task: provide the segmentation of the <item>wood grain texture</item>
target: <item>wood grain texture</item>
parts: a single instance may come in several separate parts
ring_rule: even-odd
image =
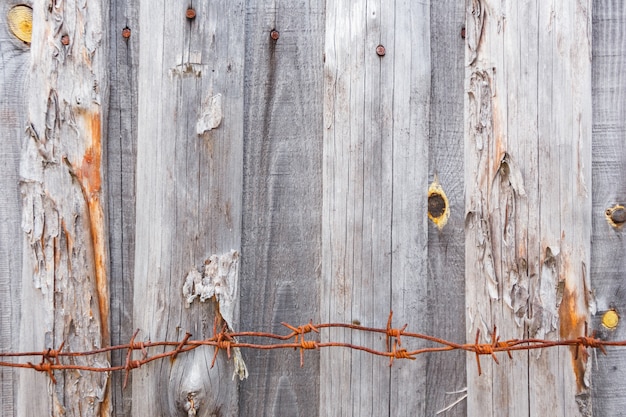
[[[28,77],[30,57],[30,47],[15,37],[8,28],[7,12],[19,2],[7,1],[0,5],[0,84],[0,137],[4,139],[0,156],[0,189],[3,195],[0,205],[0,352],[17,351],[20,317],[20,305],[22,265],[21,259],[22,255],[21,204],[19,185],[19,163],[27,111],[28,93]],[[16,404],[16,385],[18,372],[8,368],[0,368],[0,414],[9,417],[17,415]]]
[[[20,340],[20,350],[57,349],[62,343],[65,351],[85,351],[109,345],[108,311],[107,252],[103,189],[105,170],[102,161],[108,91],[106,29],[104,25],[108,2],[91,3],[87,4],[68,0],[50,4],[40,1],[33,4],[32,62],[28,98],[28,120],[20,167],[22,202],[22,228],[25,234],[24,240]],[[51,384],[46,375],[32,373],[20,375],[17,398],[17,407],[23,415],[110,416],[110,398],[107,388],[107,374],[68,372],[56,372],[56,385]],[[106,367],[109,358],[103,354],[75,359],[75,364]],[[40,392],[39,401],[33,401],[32,392]]]
[[[243,135],[244,7],[241,1],[195,4],[195,19],[185,18],[187,5],[177,2],[145,0],[139,3],[140,50],[138,68],[138,112],[136,237],[134,287],[134,322],[143,340],[181,340],[187,331],[199,339],[212,337],[217,305],[212,298],[202,303],[196,300],[187,309],[183,295],[183,285],[188,272],[200,269],[209,257],[241,250]],[[156,362],[135,371],[132,387],[132,415],[186,415],[192,399],[198,416],[237,416],[237,381],[232,381],[233,361],[228,362],[224,351],[220,352],[215,367],[210,368],[213,350],[208,348],[195,350],[172,361]],[[221,120],[217,126],[206,123],[208,119]],[[231,325],[237,328],[237,317]]]
[[[322,232],[322,268],[321,321],[348,322],[356,320],[366,327],[385,327],[390,310],[394,308],[394,324],[399,327],[410,322],[410,331],[421,331],[425,325],[427,289],[425,249],[427,245],[426,206],[430,77],[430,58],[429,5],[415,2],[397,2],[391,5],[373,1],[360,1],[351,3],[333,2],[327,3],[326,20],[324,107],[324,198]],[[422,415],[425,407],[425,381],[414,376],[425,373],[425,360],[398,362],[390,371],[388,361],[362,352],[337,349],[321,351],[320,415],[345,416]],[[377,335],[359,334],[344,330],[333,330],[322,336],[322,341],[331,340],[385,349],[385,339]],[[385,56],[379,56],[375,50],[379,44],[385,47]]]
[[[468,24],[467,41],[465,153],[466,159],[466,277],[467,339],[473,340],[477,330],[481,330],[483,342],[490,340],[494,324],[503,339],[533,337],[554,339],[579,337],[594,306],[590,285],[591,147],[591,11],[589,2],[510,2],[473,0],[466,2]],[[528,354],[515,354],[513,360],[501,359],[501,365],[482,360],[483,375],[478,377],[474,357],[468,356],[468,415],[590,415],[588,367],[583,354],[575,361],[573,349],[554,349]]]
[[[451,213],[447,225],[440,231],[432,221],[428,226],[428,305],[424,328],[429,334],[449,340],[463,341],[465,331],[464,229],[463,128],[463,103],[464,55],[464,40],[460,33],[465,24],[465,9],[463,3],[455,0],[431,2],[430,44],[431,48],[431,107],[428,145],[429,159],[429,177],[431,181],[437,176],[448,199]],[[461,352],[450,352],[443,355],[433,354],[426,357],[426,402],[424,415],[432,416],[461,397],[464,393],[446,394],[466,388],[465,354]],[[466,416],[466,401],[461,401],[443,416]]]
[[[322,145],[323,1],[311,2],[295,0],[277,2],[272,5],[259,1],[248,2],[246,12],[245,135],[241,304],[241,329],[288,333],[280,323],[286,322],[296,326],[319,320],[319,266],[321,261]],[[304,367],[299,367],[299,354],[291,350],[269,351],[246,350],[245,354],[250,376],[240,387],[240,416],[304,416],[318,415],[319,355],[315,352],[306,353]],[[279,32],[278,41],[269,37],[272,30]]]
[[[626,203],[626,182],[623,177],[626,170],[626,151],[624,147],[624,136],[626,132],[626,81],[623,76],[626,63],[626,5],[620,1],[599,0],[593,3],[593,67],[592,71],[593,99],[593,205],[592,217],[593,226],[591,268],[592,284],[596,295],[598,312],[593,321],[593,327],[604,340],[626,340],[626,330],[621,322],[614,331],[610,331],[601,324],[602,317],[609,309],[616,309],[623,319],[626,308],[626,289],[624,285],[624,275],[626,271],[624,228],[610,225],[605,214],[606,210]],[[592,400],[594,416],[620,415],[626,408],[626,380],[622,377],[625,371],[626,353],[623,349],[609,349],[609,356],[597,355],[594,359],[592,378]]]
[[[139,53],[138,0],[119,2],[111,2],[108,17],[110,99],[108,105],[108,128],[106,145],[108,178],[107,199],[109,234],[111,316],[111,344],[116,345],[128,343],[134,331],[133,324],[133,288],[134,266],[136,154],[137,136],[137,68]],[[112,414],[121,417],[130,416],[132,401],[132,386],[129,381],[127,387],[123,388],[125,374],[119,372],[111,374]],[[125,352],[116,351],[111,354],[111,362],[113,366],[123,365],[126,356]],[[121,31],[125,28],[129,28],[132,35],[128,38],[124,38]]]

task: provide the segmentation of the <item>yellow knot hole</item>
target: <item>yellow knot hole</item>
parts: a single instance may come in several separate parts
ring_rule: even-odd
[[[23,5],[17,5],[10,9],[7,15],[7,21],[10,29],[14,36],[26,43],[30,44],[32,36],[32,10],[30,7]]]
[[[428,193],[428,217],[436,226],[440,231],[446,225],[450,214],[448,199],[443,189],[439,183],[436,175],[433,183],[429,186]]]
[[[619,320],[619,316],[615,310],[611,309],[611,310],[606,311],[602,317],[602,325],[608,329],[612,330],[616,328],[618,324]]]

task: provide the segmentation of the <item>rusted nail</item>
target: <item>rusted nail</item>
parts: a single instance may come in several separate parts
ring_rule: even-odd
[[[63,35],[61,38],[61,43],[66,46],[69,45],[70,42],[69,37],[68,35]]]
[[[122,36],[123,38],[128,39],[131,35],[131,30],[127,27],[126,27],[122,29]]]
[[[466,29],[464,25],[461,29],[461,33],[460,34],[462,39],[465,39],[466,37]]]
[[[196,13],[194,9],[192,8],[188,8],[186,11],[186,17],[191,20],[192,18],[193,20],[196,16]]]
[[[376,52],[378,56],[384,56],[386,52],[385,47],[382,45],[378,45],[376,48]]]
[[[278,40],[280,35],[278,31],[274,29],[272,31],[271,29],[270,36],[272,40],[276,41]]]

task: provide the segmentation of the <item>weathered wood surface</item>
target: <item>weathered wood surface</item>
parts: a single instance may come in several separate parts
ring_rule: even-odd
[[[324,150],[323,179],[321,320],[325,322],[357,322],[369,327],[385,327],[389,313],[393,306],[395,325],[410,323],[410,331],[424,331],[427,303],[426,256],[427,238],[426,193],[428,186],[428,141],[430,78],[430,10],[428,4],[405,1],[382,5],[378,2],[358,1],[354,2],[331,2],[327,4],[324,78]],[[337,349],[321,351],[320,415],[339,416],[424,415],[426,380],[414,376],[425,374],[426,361],[422,356],[414,361],[398,361],[391,370],[386,360],[358,351]],[[322,341],[333,340],[385,349],[385,339],[378,335],[360,334],[346,330],[333,330],[322,337]],[[379,43],[386,49],[384,57],[376,53]]]
[[[107,201],[110,263],[111,345],[127,344],[134,332],[133,323],[133,297],[135,222],[135,197],[137,126],[137,67],[139,56],[138,0],[130,1],[114,1],[110,3],[108,24],[110,99],[108,106],[108,123],[106,147],[107,177]],[[123,386],[125,374],[118,372],[111,375],[112,415],[119,417],[130,417],[132,401],[132,374],[125,389]],[[113,366],[123,365],[126,358],[126,352],[116,351],[111,354],[111,362]],[[129,28],[129,37],[123,37],[124,28]]]
[[[140,40],[138,70],[138,120],[135,271],[134,282],[134,325],[141,330],[140,340],[181,340],[187,331],[199,339],[212,337],[217,304],[212,298],[202,303],[196,298],[187,309],[182,287],[188,272],[201,269],[211,255],[220,255],[241,250],[243,134],[244,8],[242,1],[196,4],[194,20],[186,17],[187,5],[179,2],[145,0],[139,3]],[[206,348],[178,356],[175,360],[152,363],[135,371],[132,385],[133,415],[186,415],[193,404],[197,416],[237,416],[237,381],[231,381],[234,361],[226,362],[226,352],[220,352],[215,367],[210,368],[213,350]]]
[[[138,339],[180,339],[186,330],[198,338],[211,336],[216,305],[195,300],[187,310],[181,292],[187,272],[200,268],[208,256],[241,249],[241,320],[236,329],[283,331],[279,322],[339,321],[384,327],[389,310],[394,307],[394,325],[459,341],[473,339],[479,326],[485,341],[493,323],[503,337],[579,337],[584,319],[607,340],[626,339],[621,323],[612,332],[600,323],[605,311],[625,311],[623,228],[611,225],[604,214],[626,200],[623,184],[625,115],[623,79],[625,7],[619,0],[595,0],[591,27],[589,2],[442,1],[429,3],[318,2],[195,4],[196,20],[185,19],[186,4],[146,1],[112,2],[109,7],[63,1],[50,12],[41,0],[34,6],[39,25],[32,52],[3,26],[0,30],[0,136],[6,139],[0,157],[0,188],[5,196],[0,207],[0,350],[27,350],[56,347],[66,339],[65,349],[80,349],[79,337],[64,335],[68,311],[52,313],[52,294],[33,287],[33,236],[41,231],[42,248],[60,247],[58,260],[45,254],[49,274],[37,276],[43,284],[79,286],[56,294],[61,303],[78,305],[88,298],[106,310],[106,289],[94,282],[110,266],[110,341],[125,344],[136,326],[142,329]],[[590,365],[574,361],[567,348],[501,358],[499,367],[484,357],[479,378],[474,358],[458,353],[430,354],[413,361],[397,361],[390,371],[384,359],[340,349],[306,352],[303,369],[296,351],[242,352],[252,375],[238,386],[231,380],[232,364],[220,353],[216,367],[210,372],[211,348],[134,370],[132,386],[122,390],[123,374],[111,375],[111,408],[100,406],[100,415],[183,415],[188,393],[193,395],[200,416],[220,408],[221,415],[432,415],[459,397],[445,393],[469,386],[469,398],[442,415],[589,415],[590,393],[594,415],[618,415],[625,407],[622,348],[592,358],[591,391],[587,385]],[[4,415],[52,415],[56,397],[74,395],[71,373],[56,372],[57,387],[41,373],[0,369],[0,413]],[[426,191],[436,175],[448,198],[451,215],[442,231],[426,220]],[[65,404],[68,416],[84,405],[87,415],[97,414],[102,391]],[[384,339],[335,330],[330,338],[384,348]],[[109,343],[96,307],[87,347]],[[199,135],[197,131],[211,126],[211,98],[221,93],[223,119],[218,127]],[[83,373],[75,390],[104,387],[105,375]],[[44,20],[45,13],[62,14],[61,31],[44,32],[55,20]],[[89,68],[76,50],[97,46]],[[596,294],[598,314],[590,319],[594,299],[582,300],[590,287]],[[467,14],[467,58],[459,32]],[[32,230],[22,244],[22,201],[26,202],[25,228]],[[106,257],[104,219],[108,221],[110,261]],[[39,60],[28,86],[31,53]],[[593,154],[591,148],[590,96],[593,100]],[[0,5],[2,23],[13,1]],[[93,125],[83,122],[87,114],[99,114]],[[387,47],[384,58],[375,54],[378,43]],[[112,355],[113,364],[122,364],[124,354]],[[273,28],[281,33],[276,42],[268,34]],[[463,206],[464,186],[468,197],[467,217]],[[61,36],[68,33],[70,44],[62,47]],[[81,32],[78,16],[90,23]],[[593,29],[593,62],[588,59]],[[86,150],[98,136],[102,145]],[[79,252],[67,258],[69,244]],[[49,392],[32,401],[32,392]],[[131,38],[120,36],[127,25]]]
[[[465,25],[465,8],[463,2],[455,0],[431,1],[430,43],[431,53],[431,101],[428,146],[429,162],[428,175],[429,181],[433,181],[436,175],[449,201],[450,216],[446,226],[440,230],[431,221],[428,226],[427,273],[427,316],[423,321],[425,330],[428,334],[448,340],[462,341],[465,333],[465,304],[463,300],[465,291],[464,262],[464,183],[463,174],[464,160],[463,141],[464,135],[463,100],[459,99],[464,93],[464,62],[465,42],[462,36],[462,29]],[[466,387],[465,354],[461,352],[450,352],[443,355],[435,354],[426,357],[426,375],[425,416],[432,416],[463,396],[463,392],[456,394],[445,393],[459,391]],[[466,401],[462,401],[441,416],[466,416]]]
[[[319,320],[319,286],[321,255],[322,153],[322,134],[323,2],[308,2],[293,0],[277,2],[272,8],[262,1],[248,1],[246,8],[245,103],[243,226],[241,292],[241,329],[287,333],[288,329],[279,323],[286,322],[296,326]],[[304,368],[299,366],[299,355],[292,350],[264,351],[245,350],[250,378],[241,383],[239,402],[241,416],[306,416],[319,415],[319,354],[307,351]],[[270,37],[271,30],[279,32],[277,41]]]
[[[23,2],[7,1],[0,4],[0,81],[0,137],[4,141],[0,157],[0,187],[3,197],[0,201],[0,351],[6,352],[19,350],[18,340],[20,317],[20,302],[22,266],[21,226],[21,199],[19,187],[19,163],[26,119],[28,78],[30,66],[30,45],[17,38],[9,28],[8,15],[10,9]],[[4,416],[13,416],[15,412],[16,398],[15,388],[18,372],[8,368],[0,368],[0,414]]]
[[[52,4],[37,1],[33,6],[33,25],[26,133],[23,137],[20,171],[22,199],[22,228],[25,234],[23,256],[20,335],[20,350],[30,350],[63,347],[65,351],[84,351],[109,345],[109,299],[107,277],[107,254],[103,186],[102,141],[108,96],[106,20],[107,2],[86,4],[69,0]],[[84,373],[68,371],[55,373],[57,384],[53,385],[45,374],[28,373],[20,376],[17,397],[17,410],[22,415],[108,416],[110,399],[107,389],[107,374]],[[105,354],[74,358],[74,364],[106,367],[109,363]],[[38,400],[33,402],[33,392],[39,393]]]
[[[580,337],[594,307],[590,281],[591,182],[591,2],[512,2],[467,0],[466,140],[466,276],[467,338],[471,341],[479,328],[482,333],[481,341],[488,341],[495,324],[502,339],[529,337],[554,339]],[[564,348],[515,355],[512,361],[502,360],[501,367],[483,359],[483,376],[477,376],[475,358],[468,354],[468,415],[590,415],[588,366],[583,354],[575,360],[575,349]]]
[[[614,330],[609,330],[601,324],[603,315],[612,309],[623,316],[626,311],[626,290],[623,277],[626,273],[626,250],[623,226],[609,222],[605,213],[617,205],[626,206],[626,149],[623,142],[626,132],[626,81],[623,76],[626,63],[626,5],[623,1],[598,0],[593,3],[593,70],[592,74],[593,96],[593,203],[592,219],[593,223],[591,267],[592,284],[595,290],[598,311],[593,327],[602,338],[609,340],[626,340],[626,329],[620,322]],[[626,377],[626,349],[607,349],[609,354],[605,356],[600,354],[594,355],[592,376],[593,410],[595,416],[621,415],[626,408]],[[612,215],[618,220],[619,210]]]

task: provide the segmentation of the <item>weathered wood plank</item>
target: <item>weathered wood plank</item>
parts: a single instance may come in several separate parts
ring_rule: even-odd
[[[85,3],[68,0],[51,4],[41,1],[34,2],[33,11],[32,61],[29,90],[27,135],[24,140],[20,167],[22,202],[22,227],[25,233],[22,306],[20,330],[20,350],[34,350],[63,346],[65,351],[87,351],[109,344],[108,312],[107,252],[103,190],[104,168],[102,158],[108,95],[106,17],[108,2]],[[47,375],[31,373],[19,376],[17,407],[24,415],[48,415],[85,416],[110,415],[110,397],[107,390],[107,375],[102,373],[84,373],[69,371],[55,373],[57,384],[52,385]],[[74,358],[74,364],[105,367],[108,363],[106,355]],[[33,401],[32,392],[39,392],[38,401]]]
[[[202,268],[212,255],[230,257],[231,250],[240,251],[242,214],[244,25],[243,2],[201,3],[195,9],[195,18],[186,18],[186,4],[176,2],[147,0],[140,2],[139,26],[141,30],[138,75],[137,211],[135,262],[134,325],[141,329],[140,338],[154,340],[181,340],[187,331],[197,338],[212,337],[217,305],[213,297],[203,303],[196,298],[187,309],[182,286],[188,273]],[[198,416],[209,416],[215,413],[225,416],[237,415],[237,382],[232,382],[233,360],[227,363],[225,351],[220,352],[214,368],[210,367],[214,350],[206,348],[178,356],[175,360],[152,363],[136,371],[133,380],[133,415],[171,415],[187,413],[192,404]],[[238,254],[232,254],[232,273],[222,285],[236,285]],[[229,326],[238,327],[236,306]],[[217,263],[217,257],[208,264],[209,269]]]
[[[111,344],[116,345],[128,343],[134,331],[132,318],[133,312],[134,244],[135,238],[135,183],[137,128],[137,71],[139,38],[138,17],[138,0],[119,2],[111,2],[109,12],[109,60],[110,98],[108,112],[108,130],[106,146],[107,154],[107,204],[109,232],[111,319]],[[112,414],[121,417],[130,416],[132,401],[132,387],[130,383],[123,389],[125,374],[118,372],[111,374]],[[127,353],[115,350],[110,357],[113,366],[123,365]],[[127,28],[131,31],[126,33],[130,37],[124,37],[123,28]]]
[[[424,327],[427,333],[447,340],[462,341],[465,333],[465,288],[464,265],[464,179],[462,174],[464,165],[463,138],[463,89],[465,53],[462,29],[465,25],[465,9],[463,3],[455,0],[431,1],[431,13],[430,36],[432,73],[431,80],[431,104],[429,138],[429,178],[433,181],[436,175],[449,202],[450,216],[446,226],[440,231],[433,222],[429,222],[428,233],[428,305]],[[465,354],[461,352],[450,352],[443,354],[431,354],[426,359],[426,402],[424,415],[432,416],[465,394],[445,394],[461,390],[466,386]],[[466,401],[461,401],[444,416],[466,416]]]
[[[279,323],[286,322],[295,326],[319,320],[319,280],[321,256],[322,123],[323,27],[323,2],[291,1],[278,2],[274,8],[261,1],[248,1],[246,13],[245,135],[241,304],[241,329],[284,333],[289,331]],[[318,415],[319,356],[316,352],[306,353],[304,367],[299,367],[299,355],[292,350],[268,351],[244,351],[251,377],[242,383],[240,391],[240,416],[307,416]],[[277,30],[279,38],[274,41],[270,36],[271,30]]]
[[[394,308],[394,322],[397,327],[409,321],[411,331],[421,331],[426,315],[426,202],[428,156],[427,149],[430,83],[429,3],[405,2],[382,6],[380,2],[359,1],[350,3],[328,2],[326,13],[324,135],[324,197],[322,235],[322,275],[321,308],[322,321],[341,322],[356,321],[367,327],[385,327],[389,311]],[[321,351],[320,415],[421,415],[424,409],[425,381],[413,376],[424,372],[424,359],[402,363],[398,361],[390,372],[387,361],[363,352],[337,349]],[[322,340],[341,341],[385,350],[385,339],[378,336],[334,329],[323,336]],[[379,43],[385,48],[384,56],[376,53]]]
[[[466,103],[466,265],[467,339],[473,339],[478,328],[482,333],[482,342],[489,341],[494,324],[503,339],[529,337],[548,338],[575,338],[582,335],[585,322],[594,307],[589,279],[591,193],[591,109],[590,105],[591,31],[589,2],[513,2],[472,0],[466,2],[468,23],[466,86],[468,93]],[[498,367],[490,361],[482,361],[483,376],[477,376],[474,357],[468,355],[468,415],[587,415],[589,402],[586,362],[582,354],[576,361],[572,349],[553,349],[537,353],[516,355]]]
[[[623,75],[626,62],[626,4],[621,1],[599,0],[593,3],[593,67],[592,72],[593,94],[593,226],[591,268],[592,281],[597,301],[598,313],[593,322],[593,327],[604,340],[626,340],[626,329],[622,323],[618,323],[616,329],[610,330],[601,324],[603,316],[612,309],[623,316],[626,309],[626,291],[623,284],[626,267],[624,231],[622,223],[610,224],[606,211],[626,204],[626,182],[623,177],[626,170],[626,150],[623,145],[626,132],[626,82]],[[626,352],[622,349],[608,349],[609,355],[595,355],[592,376],[592,399],[594,416],[620,415],[626,408],[626,380],[623,376],[626,369]],[[617,218],[620,210],[613,210],[608,216]]]
[[[21,260],[22,256],[21,203],[19,184],[19,165],[21,146],[23,140],[27,117],[27,82],[30,65],[30,45],[19,39],[9,26],[9,20],[13,19],[13,24],[18,23],[19,15],[9,16],[9,10],[23,2],[9,1],[0,4],[0,84],[0,136],[3,140],[3,147],[0,153],[0,189],[3,195],[0,205],[0,351],[4,352],[17,351],[20,317],[20,304],[22,265]],[[0,415],[10,417],[15,415],[17,372],[8,368],[0,368]]]

